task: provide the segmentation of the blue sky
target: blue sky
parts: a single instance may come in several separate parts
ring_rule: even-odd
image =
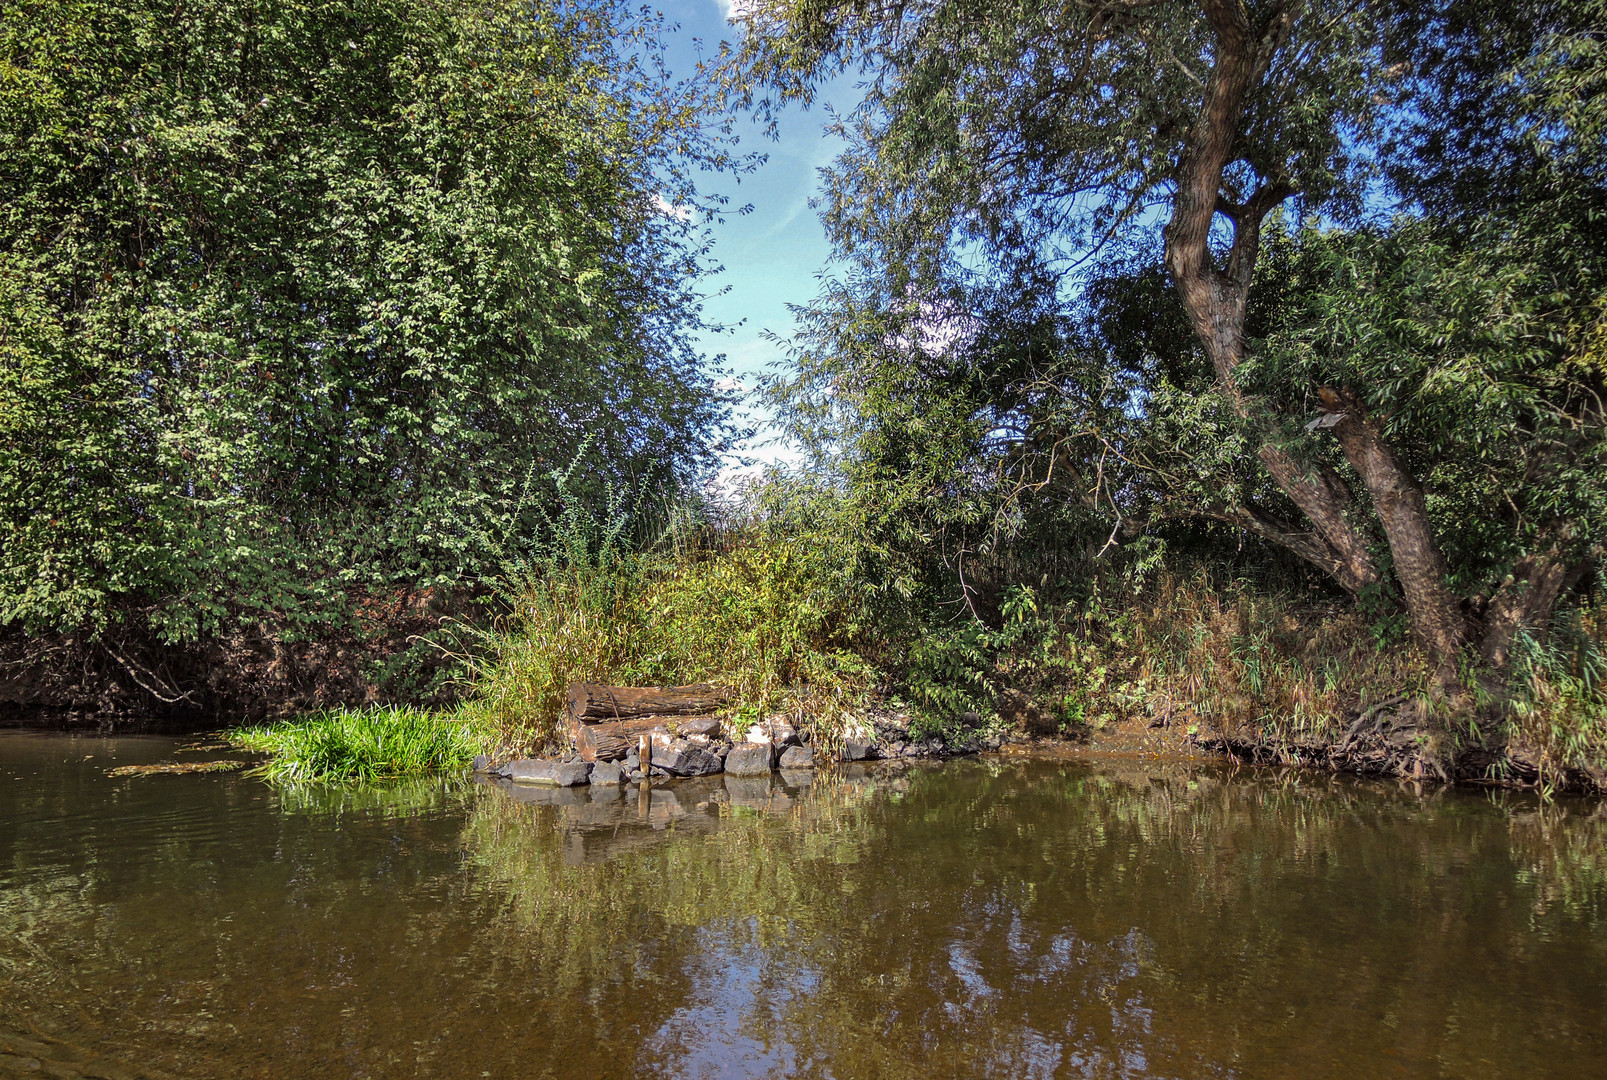
[[[735,376],[748,386],[783,354],[762,336],[767,329],[786,336],[794,325],[786,305],[808,301],[818,291],[817,276],[828,263],[829,249],[816,213],[808,204],[818,189],[818,169],[830,163],[841,145],[822,134],[827,117],[822,105],[828,100],[840,109],[851,105],[851,83],[824,94],[809,111],[792,108],[781,117],[778,140],[768,139],[757,125],[739,121],[740,150],[763,152],[769,160],[737,183],[726,177],[708,187],[730,195],[732,208],[751,203],[754,212],[744,216],[732,214],[714,228],[716,260],[726,268],[708,286],[728,291],[709,300],[705,313],[715,322],[736,326],[734,332],[702,339],[705,355],[724,353]],[[733,39],[738,31],[725,20],[730,3],[717,0],[679,0],[660,9],[681,27],[669,44],[671,61],[679,71],[688,71],[696,59],[698,41],[705,57],[714,55],[721,39]],[[774,440],[774,434],[761,431],[747,451],[760,461],[788,460],[792,456]]]

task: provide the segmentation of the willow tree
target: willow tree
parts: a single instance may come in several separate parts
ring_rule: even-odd
[[[695,216],[663,207],[697,203],[696,172],[731,164],[707,122],[705,89],[664,74],[658,24],[612,0],[312,0],[299,4],[240,0],[3,0],[0,4],[0,624],[94,635],[118,627],[180,641],[265,619],[300,633],[349,612],[348,595],[461,580],[492,570],[500,540],[529,526],[546,475],[588,445],[597,471],[620,484],[689,482],[712,461],[725,420],[720,396],[692,343],[707,245]]]
[[[1219,401],[1237,423],[1231,443],[1276,485],[1270,501],[1193,485],[1191,512],[1230,521],[1292,551],[1361,599],[1397,595],[1445,685],[1453,681],[1467,645],[1545,621],[1561,587],[1588,559],[1589,527],[1539,528],[1526,516],[1475,579],[1447,562],[1441,534],[1458,523],[1438,519],[1397,415],[1427,398],[1445,370],[1428,349],[1406,378],[1381,363],[1332,363],[1361,342],[1331,333],[1300,362],[1273,363],[1251,334],[1249,319],[1267,223],[1276,216],[1355,220],[1376,203],[1386,175],[1419,213],[1468,175],[1453,122],[1508,158],[1477,184],[1498,227],[1463,232],[1463,249],[1488,249],[1496,238],[1539,270],[1547,245],[1522,241],[1546,216],[1497,197],[1498,173],[1513,196],[1543,173],[1550,191],[1586,192],[1566,205],[1569,228],[1551,230],[1551,251],[1583,241],[1587,252],[1549,292],[1534,279],[1518,299],[1494,286],[1491,264],[1462,266],[1463,278],[1484,276],[1483,300],[1502,309],[1462,314],[1506,325],[1527,346],[1517,384],[1580,353],[1599,307],[1603,245],[1591,214],[1602,184],[1598,165],[1565,164],[1558,145],[1577,145],[1580,126],[1543,99],[1563,68],[1588,81],[1590,22],[1571,4],[1415,5],[1318,0],[1084,0],[1063,4],[928,0],[884,4],[862,0],[762,0],[744,7],[745,34],[734,63],[746,101],[764,106],[812,95],[823,78],[857,68],[870,77],[864,105],[838,126],[850,147],[829,174],[824,218],[842,256],[883,298],[923,297],[937,283],[985,281],[987,289],[1048,287],[1062,306],[1074,303],[1076,270],[1109,245],[1154,237]],[[1532,401],[1574,434],[1556,449],[1571,466],[1517,479],[1532,486],[1565,484],[1601,458],[1601,409],[1588,363]],[[1429,304],[1417,304],[1421,344],[1439,341]],[[1439,420],[1437,453],[1471,434]],[[1476,375],[1502,394],[1501,361]],[[1497,642],[1485,656],[1505,660]]]

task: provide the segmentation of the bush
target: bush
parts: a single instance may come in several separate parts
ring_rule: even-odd
[[[291,642],[346,628],[354,599],[404,586],[472,582],[495,561],[476,541],[485,531],[523,527],[520,480],[598,432],[595,474],[690,481],[714,462],[726,423],[714,377],[690,344],[703,325],[689,284],[703,267],[697,221],[643,212],[655,197],[696,205],[690,177],[719,153],[702,132],[706,83],[665,84],[656,74],[659,22],[612,0],[559,4],[538,0],[314,0],[296,4],[198,0],[182,10],[157,0],[0,4],[0,538],[0,621],[35,633],[146,634],[164,643],[202,641],[268,620]]]

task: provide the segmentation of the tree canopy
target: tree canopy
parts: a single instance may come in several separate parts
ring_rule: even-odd
[[[1181,515],[1227,523],[1290,551],[1376,611],[1398,603],[1449,687],[1469,647],[1499,667],[1520,629],[1543,630],[1558,597],[1600,560],[1607,452],[1599,346],[1607,284],[1603,173],[1601,6],[1594,3],[1435,4],[1092,0],[1072,4],[762,0],[750,6],[731,70],[740,100],[770,110],[845,69],[863,70],[869,86],[863,107],[838,123],[850,145],[828,175],[823,216],[846,271],[807,313],[798,378],[778,389],[807,434],[852,456],[955,416],[943,453],[997,466],[952,470],[921,498],[1012,504],[1023,489],[1056,495],[1101,514],[1132,540]]]
[[[708,243],[696,220],[664,208],[698,204],[697,170],[732,168],[728,146],[705,117],[707,86],[673,81],[663,68],[655,19],[608,0],[551,3],[520,0],[185,0],[6,0],[0,7],[0,623],[89,632],[128,622],[180,640],[272,612],[298,623],[330,618],[353,589],[448,582],[489,569],[502,540],[529,527],[549,474],[586,448],[597,483],[682,485],[707,469],[726,429],[722,398],[692,345]]]

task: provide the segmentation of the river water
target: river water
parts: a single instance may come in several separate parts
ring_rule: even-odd
[[[1430,793],[1303,774],[1142,763],[969,760],[883,772],[873,768],[773,782],[713,778],[649,790],[559,792],[437,781],[384,790],[281,789],[239,773],[109,778],[112,766],[210,757],[173,740],[0,733],[0,1074],[118,1077],[652,1077],[1025,1078],[1048,1077],[1607,1077],[1607,815],[1597,805],[1460,791]]]

